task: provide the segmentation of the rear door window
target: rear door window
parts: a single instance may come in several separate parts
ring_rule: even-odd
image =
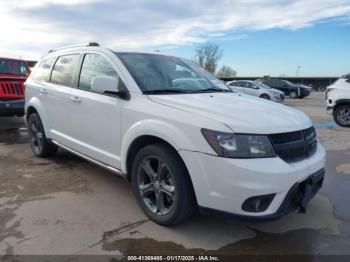
[[[51,82],[66,86],[72,86],[73,84],[74,78],[74,74],[77,63],[78,65],[80,55],[78,54],[74,54],[70,55],[64,55],[59,57],[54,66],[52,71],[51,78]]]
[[[50,72],[52,65],[54,62],[56,58],[52,57],[53,58],[48,58],[41,61],[40,61],[38,65],[32,73],[31,75],[32,79],[39,81],[45,81],[49,80]]]
[[[249,82],[243,82],[242,85],[244,88],[253,88],[253,85]]]

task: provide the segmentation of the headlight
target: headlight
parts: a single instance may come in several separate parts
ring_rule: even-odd
[[[202,129],[201,131],[206,140],[213,149],[220,157],[233,158],[258,158],[275,157],[276,155],[272,145],[268,137],[264,135],[253,135],[239,134],[227,133],[205,129]]]

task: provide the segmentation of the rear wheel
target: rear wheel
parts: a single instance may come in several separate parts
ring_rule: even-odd
[[[162,144],[154,144],[145,147],[138,152],[135,158],[132,169],[132,185],[134,194],[141,208],[148,217],[155,222],[162,225],[173,225],[181,222],[193,214],[195,207],[195,199],[194,194],[187,170],[179,156],[169,146]]]
[[[350,105],[343,105],[336,108],[333,114],[335,122],[339,125],[345,127],[350,127]]]
[[[54,155],[57,151],[58,147],[46,138],[41,120],[38,114],[36,113],[31,113],[28,119],[28,129],[30,138],[30,142],[31,148],[36,157],[48,157]]]
[[[260,97],[267,100],[270,100],[270,96],[266,94],[262,94]]]
[[[298,97],[298,95],[296,91],[291,91],[289,95],[291,99],[297,99]]]

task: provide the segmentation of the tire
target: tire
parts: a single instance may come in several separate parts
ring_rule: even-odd
[[[38,114],[37,113],[33,113],[29,115],[28,120],[28,128],[30,140],[30,145],[33,152],[35,156],[43,158],[48,157],[54,155],[57,151],[58,147],[46,138],[46,137],[42,123],[40,118]]]
[[[298,97],[298,95],[296,91],[291,91],[289,95],[290,98],[293,99],[297,99]]]
[[[350,105],[343,105],[338,107],[334,110],[333,115],[335,121],[339,126],[346,127],[350,127]]]
[[[270,96],[266,94],[262,94],[260,97],[260,98],[268,100],[270,100]]]
[[[167,145],[159,143],[146,146],[137,153],[132,166],[131,180],[133,191],[139,205],[143,211],[151,220],[160,225],[169,226],[177,224],[185,220],[191,216],[196,209],[196,204],[193,188],[186,167],[175,151]]]

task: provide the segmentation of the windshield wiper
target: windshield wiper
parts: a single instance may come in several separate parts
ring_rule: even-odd
[[[181,89],[157,89],[153,90],[144,90],[143,93],[146,94],[156,94],[173,93],[187,93],[188,91],[189,90]]]
[[[196,92],[233,92],[231,91],[232,90],[219,88],[213,87],[204,89],[196,90]]]

